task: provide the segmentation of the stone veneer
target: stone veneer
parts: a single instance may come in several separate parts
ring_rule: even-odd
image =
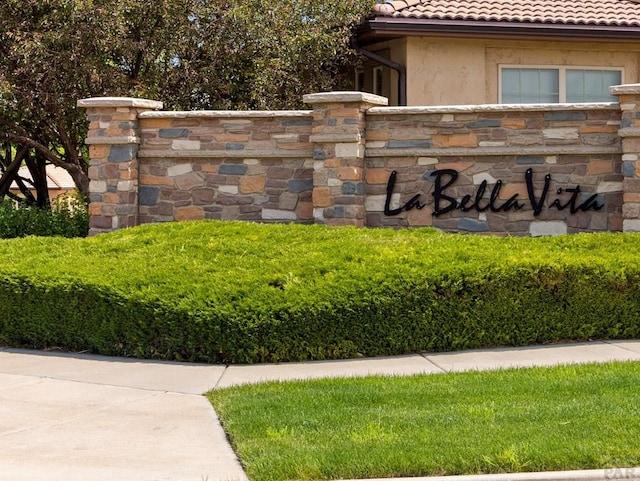
[[[425,107],[385,107],[387,99],[359,92],[331,92],[304,96],[312,111],[220,111],[164,112],[161,103],[140,99],[102,98],[79,100],[89,117],[91,234],[151,222],[199,219],[233,219],[266,222],[289,222],[378,227],[432,226],[449,231],[523,235],[539,235],[586,231],[640,231],[640,84],[612,87],[611,92],[620,97],[620,103]],[[467,206],[434,215],[437,171],[440,175],[440,211],[454,200]],[[547,199],[536,214],[533,203],[542,197],[546,184]],[[388,182],[393,173],[395,181],[392,193]],[[449,185],[453,170],[458,179]]]
[[[623,179],[620,161],[620,110],[617,104],[553,105],[499,105],[423,108],[372,109],[368,110],[366,162],[367,226],[433,226],[443,230],[534,235],[583,231],[622,230],[622,201]],[[471,197],[466,206],[472,206],[479,187],[485,181],[487,186],[478,209],[456,210],[437,216],[433,216],[434,170],[454,169],[460,177],[443,193],[460,201],[467,195]],[[396,170],[397,178],[390,208],[397,209],[415,195],[420,194],[419,202],[426,205],[423,209],[413,208],[392,216],[384,214],[388,178]],[[574,205],[578,206],[594,194],[602,209],[569,213],[570,207],[560,210],[547,207],[557,198],[562,206],[570,202],[573,193],[564,191],[581,187]],[[539,215],[535,215],[528,197],[526,173],[531,168],[535,199],[540,200],[548,173],[550,178],[547,200]],[[488,200],[497,181],[503,182],[492,206],[501,208],[515,193],[522,209],[493,212]],[[451,179],[448,175],[441,180],[442,186]]]

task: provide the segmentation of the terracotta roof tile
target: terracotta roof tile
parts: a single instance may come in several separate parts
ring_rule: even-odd
[[[375,16],[437,20],[457,20],[532,23],[618,26],[640,26],[640,0],[396,0],[374,6],[372,12]]]

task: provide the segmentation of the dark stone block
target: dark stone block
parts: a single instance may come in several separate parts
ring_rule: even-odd
[[[298,193],[314,189],[313,188],[313,180],[292,180],[287,183],[287,188],[288,192],[294,193]]]
[[[489,231],[489,227],[486,221],[481,221],[474,219],[464,218],[459,220],[457,225],[457,229],[470,232],[484,232]]]
[[[286,126],[311,126],[313,122],[313,118],[299,118],[295,119],[286,119],[281,122],[281,125]]]
[[[394,148],[431,148],[431,141],[389,141],[387,144],[387,148],[393,149]]]
[[[226,143],[225,146],[225,150],[233,150],[235,151],[240,150],[244,150],[245,146],[245,144],[241,143],[236,143],[230,142],[232,143]]]
[[[582,120],[586,120],[587,116],[586,112],[574,112],[568,111],[570,112],[545,112],[544,119],[548,121],[565,121]]]
[[[624,177],[635,177],[635,162],[623,162],[622,165],[622,173]]]
[[[325,151],[319,150],[314,150],[313,153],[313,159],[316,160],[326,160],[327,158],[327,154]]]
[[[501,121],[498,119],[481,119],[468,123],[465,125],[469,128],[492,128],[501,126]]]
[[[117,145],[111,146],[109,155],[108,159],[110,162],[119,163],[128,162],[132,160],[136,157],[137,153],[137,146],[132,144],[126,145]]]
[[[244,175],[247,170],[247,165],[229,164],[224,164],[219,166],[218,173],[222,175]]]
[[[516,164],[522,165],[537,164],[544,164],[544,158],[540,156],[517,156],[516,159]]]
[[[139,204],[149,206],[156,205],[158,201],[159,195],[159,189],[156,187],[142,186],[139,190]]]
[[[184,138],[188,136],[188,129],[180,128],[182,129],[174,128],[168,128],[164,129],[159,129],[159,138],[168,138],[172,139],[177,138]]]
[[[342,194],[347,195],[364,195],[365,189],[365,184],[361,182],[344,182],[342,186]]]
[[[324,214],[325,218],[343,218],[345,214],[344,210],[344,206],[335,206],[333,207],[329,207],[324,209]]]

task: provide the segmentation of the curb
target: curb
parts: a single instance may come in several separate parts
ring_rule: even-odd
[[[589,470],[563,471],[537,472],[505,473],[495,474],[473,475],[440,476],[426,477],[384,478],[379,478],[363,480],[339,480],[343,481],[455,481],[610,481],[615,480],[636,481],[640,481],[640,467],[628,467],[626,468],[609,468]]]

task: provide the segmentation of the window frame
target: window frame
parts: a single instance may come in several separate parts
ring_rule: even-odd
[[[558,103],[567,103],[567,70],[589,70],[612,71],[620,72],[621,79],[620,84],[625,84],[625,67],[612,67],[596,66],[592,65],[588,66],[574,65],[539,65],[533,64],[529,65],[515,64],[498,64],[498,100],[500,104],[506,104],[503,101],[503,69],[553,69],[558,70],[558,80],[559,84],[558,97]]]
[[[365,85],[365,69],[362,67],[357,67],[355,70],[354,86],[356,91],[364,91]]]
[[[378,65],[378,66],[373,67],[372,72],[373,82],[372,89],[372,93],[376,95],[382,95],[382,91],[384,90],[384,75],[383,66]]]

